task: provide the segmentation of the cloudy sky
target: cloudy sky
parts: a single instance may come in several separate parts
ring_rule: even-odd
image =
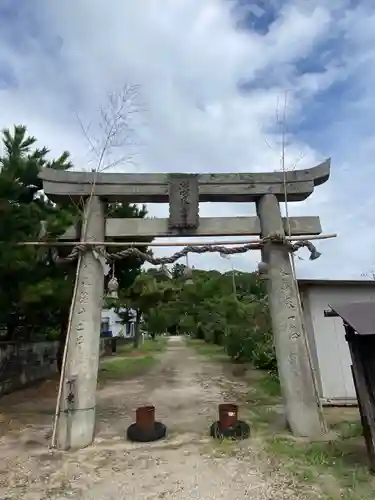
[[[116,168],[125,171],[152,172],[235,172],[274,171],[280,168],[281,134],[277,120],[284,112],[284,98],[287,92],[287,132],[286,166],[300,168],[312,166],[332,156],[332,174],[328,183],[318,188],[306,203],[290,204],[291,215],[320,215],[324,233],[338,232],[339,238],[317,243],[323,254],[319,261],[309,262],[307,253],[301,250],[297,263],[299,277],[334,278],[356,278],[375,267],[375,171],[373,165],[375,157],[374,123],[375,119],[375,3],[371,0],[258,0],[78,0],[0,0],[0,126],[6,127],[21,123],[57,156],[64,149],[70,150],[77,169],[93,168],[93,159],[77,117],[84,126],[91,124],[90,137],[100,138],[100,108],[107,105],[107,92],[117,92],[125,85],[138,85],[141,93],[130,104],[134,132],[131,145],[116,153],[133,159]],[[201,205],[201,215],[254,215],[252,204],[221,205]],[[191,258],[191,263],[199,267],[229,269],[230,263],[213,254]],[[234,266],[243,270],[253,270],[260,255],[253,252],[233,259]],[[165,216],[168,208],[150,206],[150,214]],[[168,248],[157,253],[169,255],[174,249]]]

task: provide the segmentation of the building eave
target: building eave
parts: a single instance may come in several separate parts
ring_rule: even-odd
[[[343,286],[375,286],[375,280],[370,279],[356,280],[340,280],[318,279],[298,279],[297,281],[299,288],[317,286],[325,287],[334,286],[338,287]]]

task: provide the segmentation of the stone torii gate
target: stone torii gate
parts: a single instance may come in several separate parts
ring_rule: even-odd
[[[255,235],[265,237],[277,235],[283,237],[290,227],[292,236],[321,234],[320,217],[291,217],[288,221],[281,216],[279,203],[283,201],[296,202],[304,200],[312,194],[315,187],[327,181],[330,174],[330,159],[313,168],[287,172],[215,174],[133,174],[60,171],[46,168],[41,173],[45,195],[59,204],[85,201],[85,232],[71,226],[62,239],[73,241],[100,242],[124,238],[187,236],[224,236]],[[82,252],[77,277],[77,293],[73,300],[70,336],[57,431],[57,447],[64,449],[85,447],[93,441],[95,425],[95,407],[99,352],[99,342],[104,283],[103,269],[93,247]],[[268,241],[262,250],[262,258],[268,269],[268,295],[280,378],[288,423],[294,435],[314,438],[322,433],[313,376],[309,360],[297,289],[295,285],[288,248],[280,243]],[[105,219],[105,202],[146,203],[169,203],[170,214],[168,219]],[[257,209],[257,217],[199,218],[199,202],[255,202]]]

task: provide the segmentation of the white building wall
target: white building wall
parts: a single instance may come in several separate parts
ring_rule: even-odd
[[[301,288],[301,297],[312,356],[316,370],[320,392],[323,403],[352,404],[356,402],[356,395],[351,370],[351,359],[348,345],[345,339],[345,332],[341,318],[324,318],[324,310],[329,309],[329,303],[334,305],[342,303],[374,301],[375,308],[375,283],[367,285],[322,285],[316,284]]]
[[[119,336],[129,338],[133,337],[135,332],[135,317],[127,325],[122,323],[120,316],[118,316],[114,309],[102,309],[101,315],[101,319],[102,323],[108,323],[108,330],[112,332],[112,336],[117,337]]]

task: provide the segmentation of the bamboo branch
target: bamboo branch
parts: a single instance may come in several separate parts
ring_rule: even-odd
[[[19,242],[14,245],[19,246],[28,246],[51,247],[72,247],[80,245],[91,246],[124,247],[176,247],[216,245],[214,246],[237,245],[244,245],[254,243],[263,243],[262,239],[258,238],[258,239],[235,240],[221,241],[184,241],[162,242],[151,242],[139,241],[129,242],[107,241],[102,242],[94,241],[73,241],[69,242],[63,241],[41,241]],[[291,241],[322,240],[334,238],[338,236],[335,232],[331,234],[327,234],[306,236],[286,236],[284,240]]]

